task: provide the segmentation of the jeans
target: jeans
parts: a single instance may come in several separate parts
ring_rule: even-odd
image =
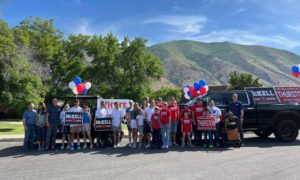
[[[25,132],[24,143],[24,147],[27,151],[28,147],[28,144],[30,149],[33,149],[34,143],[36,132],[36,126],[33,124],[28,124],[26,125],[27,129]],[[28,143],[30,139],[30,143],[29,144]]]
[[[43,127],[37,127],[38,135],[38,140],[42,142],[45,142],[46,140],[47,127],[45,126]]]
[[[170,137],[170,125],[168,124],[162,124],[161,132],[162,136],[163,146],[167,146],[169,145]]]
[[[50,144],[52,149],[53,146],[54,147],[55,147],[56,137],[57,133],[58,125],[54,125],[50,124],[47,129],[46,145],[46,149],[47,147],[48,149]],[[51,141],[51,144],[50,143]]]
[[[243,144],[244,139],[243,126],[241,121],[239,117],[238,124],[238,130],[240,134],[240,139]]]
[[[213,131],[214,139],[215,142],[213,143],[218,144],[216,143],[221,144],[221,138],[220,140],[221,134],[221,127],[220,123],[216,123],[216,131]]]
[[[208,145],[209,144],[213,144],[213,131],[204,131],[204,144]],[[207,134],[209,137],[209,139],[207,139]]]
[[[160,149],[161,147],[161,129],[153,129],[152,136],[153,134],[152,144],[152,148],[155,148]]]
[[[196,129],[195,132],[195,143],[198,145],[202,145],[203,144],[202,139],[202,135],[203,131],[201,130]]]

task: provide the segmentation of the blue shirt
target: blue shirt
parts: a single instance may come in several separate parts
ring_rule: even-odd
[[[32,125],[36,124],[35,123],[35,119],[36,121],[37,114],[36,110],[26,110],[23,115],[23,119],[25,120],[25,124]]]
[[[51,105],[47,108],[48,120],[49,124],[53,125],[57,125],[59,123],[60,113],[60,108],[59,106],[55,106],[55,107]]]
[[[230,111],[236,116],[239,118],[240,118],[241,114],[241,110],[243,110],[243,106],[241,102],[239,101],[235,102],[231,101],[233,102],[230,102],[229,107],[229,111]]]
[[[90,120],[87,112],[83,112],[83,124],[89,124],[90,122]]]

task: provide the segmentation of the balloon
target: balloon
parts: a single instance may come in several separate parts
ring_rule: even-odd
[[[196,91],[200,89],[200,86],[197,82],[193,84],[193,86]]]
[[[85,84],[81,83],[76,86],[78,87],[76,87],[79,94],[82,94],[83,90],[86,89],[85,86]]]
[[[189,100],[190,98],[191,97],[187,94],[185,94],[184,97]]]
[[[299,67],[295,66],[292,67],[292,72],[299,72]]]
[[[207,91],[206,90],[204,87],[201,87],[200,90],[200,95],[202,95],[206,94]]]
[[[191,86],[187,85],[184,87],[188,88]]]
[[[75,77],[73,80],[76,85],[76,86],[82,82],[80,77]]]
[[[187,93],[187,94],[189,97],[193,97],[192,96],[190,92],[189,90]]]
[[[292,76],[295,77],[299,77],[299,72],[292,72]]]
[[[92,84],[90,82],[86,82],[88,83],[85,83],[85,86],[87,90],[91,88]]]
[[[76,84],[72,81],[70,82],[69,82],[68,86],[71,90],[72,89],[76,88]]]
[[[202,87],[206,85],[206,82],[204,80],[200,80],[199,83],[200,87]]]
[[[189,93],[190,92],[192,96],[193,97],[199,96],[198,95],[194,87],[192,86],[191,85]]]
[[[187,93],[189,90],[189,88],[185,87],[183,90],[184,93]]]
[[[84,89],[82,92],[82,94],[85,94],[86,95],[88,91],[86,90],[88,89]]]
[[[204,87],[206,90],[207,93],[209,89],[207,85],[204,86]]]
[[[78,93],[77,88],[73,88],[75,89],[72,89],[73,92],[76,96]]]

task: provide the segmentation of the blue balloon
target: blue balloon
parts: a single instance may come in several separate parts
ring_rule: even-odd
[[[76,86],[82,82],[80,77],[75,77],[73,80],[76,85]]]
[[[85,89],[82,91],[83,92],[81,93],[86,95],[88,91],[89,90]]]
[[[295,66],[292,66],[292,71],[295,72],[299,72],[299,67]]]
[[[184,86],[187,87],[189,89],[190,86],[188,85]]]
[[[190,92],[189,90],[187,93],[187,94],[189,97],[193,97],[192,96]]]
[[[195,84],[194,82],[194,87],[197,92],[200,88],[200,85],[196,82]]]
[[[205,86],[206,84],[207,83],[203,80],[200,80],[199,82],[200,88]]]

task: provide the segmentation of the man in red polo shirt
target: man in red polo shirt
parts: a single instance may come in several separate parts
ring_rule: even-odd
[[[171,113],[171,135],[170,146],[172,146],[172,144],[176,146],[178,146],[178,144],[176,142],[176,136],[178,123],[179,113],[179,108],[175,101],[175,99],[176,98],[172,97],[170,99],[170,105],[168,105],[168,108]]]
[[[163,149],[165,148],[167,149],[169,148],[170,134],[171,117],[171,113],[168,108],[167,110],[168,104],[169,103],[165,102],[164,101],[163,106],[160,112],[160,116],[162,125],[161,129],[162,131]]]
[[[197,118],[203,115],[204,107],[202,101],[203,100],[199,98],[196,103],[192,108],[192,118],[195,126],[195,122],[196,124],[197,122]],[[198,128],[196,128],[195,137],[196,145],[202,145],[202,131],[198,130]],[[197,123],[196,126],[194,127],[198,127]]]

